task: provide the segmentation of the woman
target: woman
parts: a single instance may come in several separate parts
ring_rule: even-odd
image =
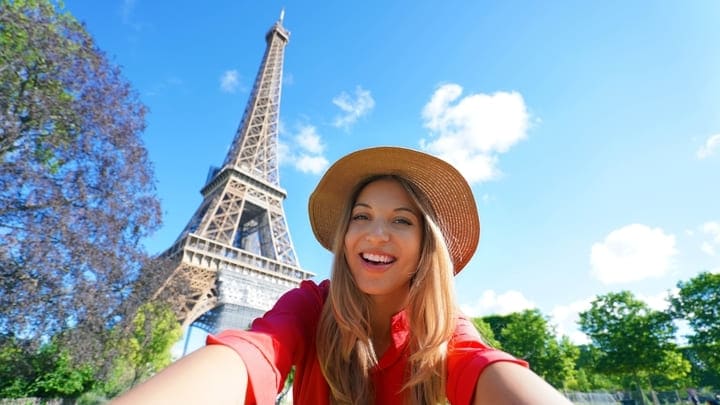
[[[527,363],[485,345],[470,321],[458,312],[453,291],[453,278],[469,261],[478,245],[480,226],[472,191],[460,173],[448,163],[427,154],[404,148],[380,147],[357,151],[339,160],[328,170],[309,199],[310,222],[318,242],[335,254],[331,280],[316,284],[308,280],[279,299],[274,308],[255,321],[249,331],[227,331],[208,338],[208,346],[176,362],[155,377],[118,399],[116,403],[247,403],[272,404],[291,367],[295,366],[294,402],[300,404],[433,404],[449,402],[453,404],[571,404],[568,400],[526,367]]]

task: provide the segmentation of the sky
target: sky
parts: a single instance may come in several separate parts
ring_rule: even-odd
[[[481,241],[473,260],[455,279],[459,304],[471,316],[502,314],[537,307],[562,334],[581,344],[588,340],[576,327],[577,316],[598,295],[627,290],[656,309],[664,309],[667,294],[702,271],[720,273],[720,1],[659,2],[650,0],[589,2],[471,1],[320,2],[291,0],[195,2],[180,0],[171,3],[143,0],[65,0],[65,8],[80,20],[149,108],[143,138],[153,165],[164,215],[162,228],[145,241],[147,249],[155,254],[171,246],[202,201],[200,191],[211,166],[221,166],[238,126],[265,49],[264,35],[284,10],[284,25],[291,33],[286,49],[280,116],[280,184],[289,194],[283,205],[300,266],[316,274],[316,281],[329,277],[331,257],[313,238],[307,215],[307,198],[329,164],[353,150],[378,145],[394,145],[421,149],[455,163],[471,184],[481,217]]]

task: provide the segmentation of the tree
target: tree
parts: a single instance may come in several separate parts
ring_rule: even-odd
[[[111,397],[141,382],[164,368],[172,362],[171,353],[172,346],[182,337],[182,330],[172,309],[167,304],[160,302],[148,302],[141,306],[132,321],[129,334],[121,330],[117,330],[115,344],[118,348],[119,354],[114,360],[113,369],[110,375],[109,381],[104,388],[105,393]]]
[[[58,344],[52,343],[41,347],[34,359],[35,378],[30,387],[30,391],[28,396],[46,398],[69,397],[76,397],[87,391],[95,384],[94,370],[89,364],[75,365],[68,350],[60,348]]]
[[[690,371],[686,360],[679,361],[675,355],[676,349],[673,341],[676,328],[667,313],[651,310],[644,302],[637,300],[628,290],[599,296],[593,301],[590,310],[580,313],[580,329],[588,335],[596,349],[596,371],[607,375],[631,379],[640,386],[650,383],[650,379],[653,375],[662,374],[678,379],[683,377]]]
[[[509,315],[489,315],[481,318],[483,322],[489,326],[493,333],[493,336],[500,337],[503,329],[505,328],[510,319]]]
[[[685,319],[694,333],[688,337],[688,342],[692,345],[694,354],[701,364],[709,370],[714,370],[720,378],[720,321],[720,274],[715,274],[704,272],[686,282],[679,282],[677,286],[679,290],[676,296],[671,297],[671,312],[676,319]]]
[[[127,301],[139,272],[149,261],[140,241],[159,227],[160,206],[155,193],[152,170],[141,137],[146,109],[122,77],[119,68],[110,64],[81,24],[47,0],[0,0],[0,332],[22,337],[39,346],[42,340],[70,328],[73,338],[63,342],[78,355],[92,356],[102,352],[102,340],[111,326],[136,310]]]
[[[4,334],[0,336],[0,398],[9,398],[26,397],[33,372],[29,354],[26,347],[20,342],[12,336]]]
[[[701,361],[694,347],[691,346],[687,346],[680,349],[685,359],[687,359],[691,365],[691,369],[688,386],[703,387],[720,387],[720,370],[716,369],[712,370],[708,368],[703,361]]]
[[[54,341],[45,344],[34,350],[25,342],[9,336],[3,336],[0,340],[0,398],[13,398],[36,397],[46,398],[69,397],[76,397],[90,389],[96,382],[94,378],[94,369],[89,365],[75,365],[68,350],[63,349]]]
[[[501,344],[495,337],[494,331],[489,324],[481,318],[472,318],[471,320],[476,328],[480,334],[484,342],[490,346],[498,349],[502,349]]]
[[[617,376],[607,375],[596,372],[598,359],[602,354],[598,348],[592,345],[584,344],[577,347],[579,354],[575,364],[577,389],[580,391],[609,390],[623,386],[618,381]]]
[[[556,387],[563,388],[574,379],[574,373],[575,361],[579,355],[578,349],[570,343],[569,339],[563,338],[559,343],[554,330],[539,310],[534,309],[508,315],[508,321],[501,332],[500,339],[503,349],[529,362],[534,371]]]
[[[546,358],[548,362],[544,368],[545,372],[545,377],[549,382],[557,387],[569,389],[579,386],[576,364],[580,354],[579,348],[566,336],[562,336],[559,340],[551,340],[548,344],[548,354]]]
[[[657,389],[674,389],[680,386],[686,387],[691,386],[690,378],[692,366],[690,362],[684,357],[681,351],[670,350],[666,351],[661,363],[658,365],[655,372],[649,376],[651,386]]]
[[[508,321],[500,333],[500,339],[505,350],[525,360],[530,361],[534,364],[541,358],[545,350],[545,345],[548,340],[552,340],[553,336],[548,329],[547,321],[538,310],[526,310],[521,312],[515,313],[508,315]]]

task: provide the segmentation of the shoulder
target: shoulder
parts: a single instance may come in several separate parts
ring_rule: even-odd
[[[483,347],[488,347],[483,340],[474,324],[464,315],[460,314],[455,317],[455,325],[450,343],[452,345],[462,344],[463,342],[470,343],[476,343]]]
[[[307,310],[311,307],[321,308],[326,301],[330,285],[329,280],[325,280],[319,283],[319,284],[312,280],[303,280],[299,286],[290,290],[280,297],[274,308],[277,309]]]
[[[329,291],[330,284],[330,280],[324,279],[319,284],[312,280],[305,280],[301,282],[299,288],[298,286],[299,293],[304,294],[311,295],[321,299],[323,301],[326,299]]]
[[[310,336],[318,320],[327,297],[329,283],[324,281],[319,284],[311,280],[306,280],[301,282],[299,286],[288,291],[279,298],[273,307],[261,317],[255,319],[250,327],[252,331],[274,334],[290,332],[300,333]]]
[[[454,366],[473,363],[475,367],[481,369],[490,364],[499,361],[508,361],[528,367],[525,361],[516,358],[508,353],[493,347],[484,341],[480,334],[472,322],[464,316],[457,316],[456,323],[453,335],[448,344],[448,357],[449,365]]]

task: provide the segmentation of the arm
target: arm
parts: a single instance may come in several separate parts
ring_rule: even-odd
[[[112,401],[112,405],[173,404],[196,404],[203,403],[226,404],[244,404],[248,379],[246,367],[240,356],[229,347],[218,345],[204,347],[175,362],[145,382]]]
[[[573,405],[570,401],[549,384],[532,371],[515,363],[507,362],[497,362],[488,366],[480,375],[477,381],[472,405],[500,405],[504,404],[521,405],[540,404],[565,405]]]

